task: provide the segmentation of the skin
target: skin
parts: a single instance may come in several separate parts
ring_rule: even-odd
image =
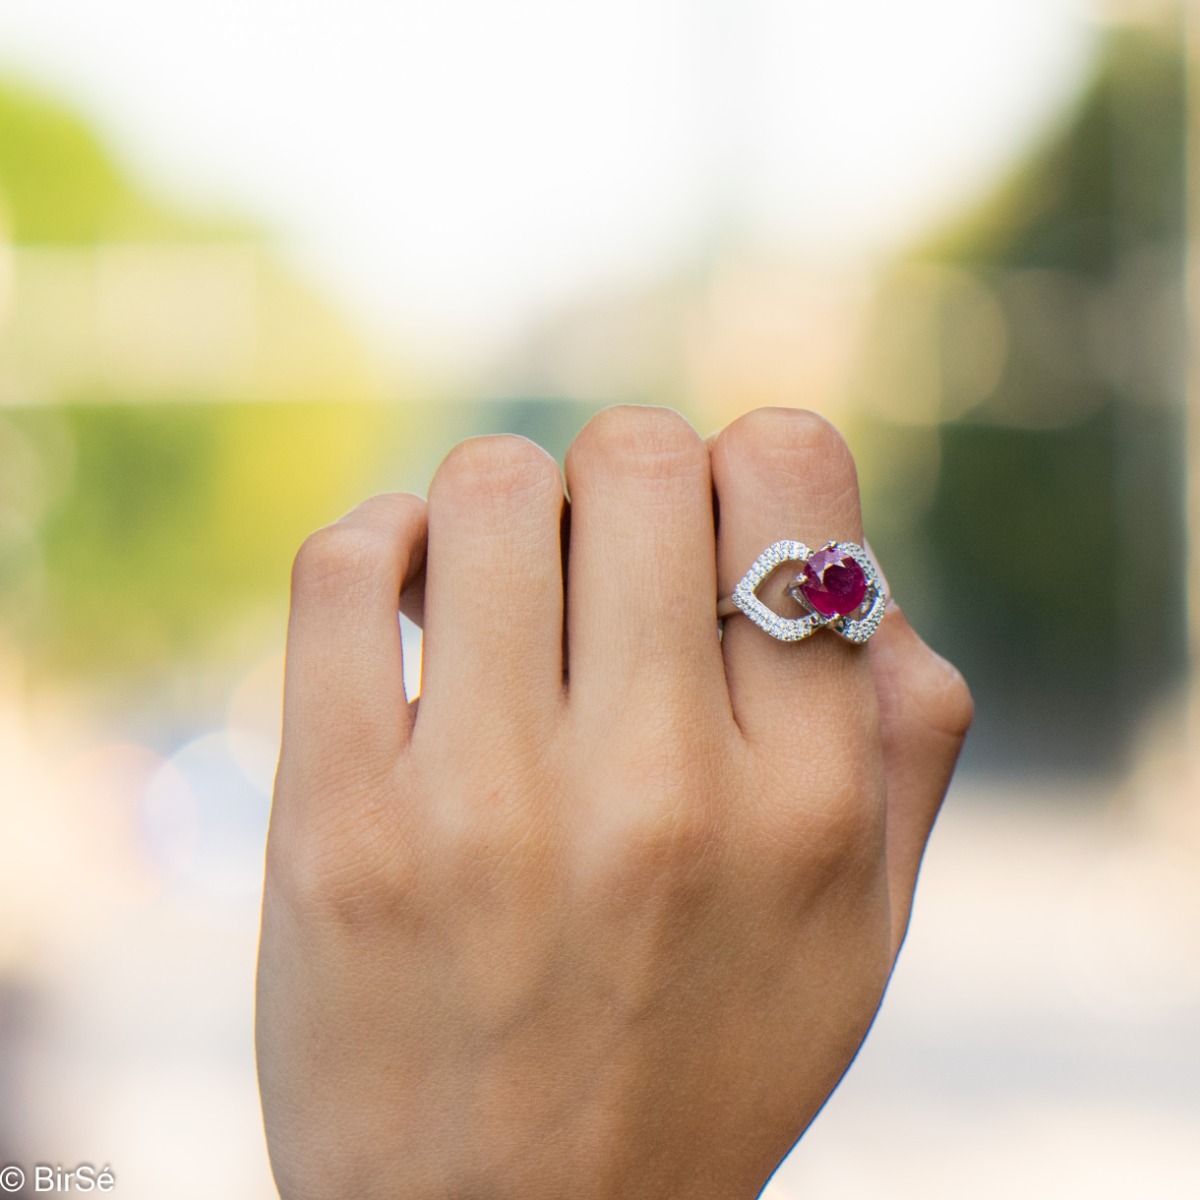
[[[854,462],[834,428],[810,412],[766,408],[739,419],[706,444],[679,415],[665,409],[625,407],[602,411],[579,435],[566,458],[567,507],[557,464],[534,444],[513,436],[474,438],[454,448],[438,470],[428,496],[379,495],[306,541],[295,562],[287,655],[284,739],[269,837],[258,984],[257,1051],[269,1153],[283,1200],[509,1200],[755,1197],[837,1084],[872,1022],[904,935],[921,857],[973,711],[962,677],[921,642],[894,604],[866,648],[824,632],[792,646],[774,641],[737,615],[718,640],[715,609],[765,546],[781,538],[863,540]],[[425,625],[422,697],[406,702],[396,612],[397,599]],[[782,611],[783,576],[767,580],[767,600]]]

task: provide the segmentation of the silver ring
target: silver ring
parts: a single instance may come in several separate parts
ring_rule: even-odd
[[[801,542],[785,540],[772,544],[758,557],[731,594],[717,603],[718,619],[742,613],[770,636],[787,642],[803,640],[824,627],[855,644],[865,643],[878,627],[886,611],[887,595],[881,576],[869,553],[856,543],[831,541],[814,551]],[[786,591],[801,610],[801,615],[789,618],[768,608],[756,593],[763,581],[779,567],[791,561],[802,565]]]

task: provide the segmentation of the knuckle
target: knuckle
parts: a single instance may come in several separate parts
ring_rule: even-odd
[[[354,513],[363,513],[378,509],[397,525],[407,528],[422,519],[425,502],[420,496],[407,492],[382,492],[368,498],[355,509]]]
[[[787,790],[772,789],[760,807],[759,836],[754,850],[765,858],[778,861],[782,857],[786,871],[794,872],[804,888],[820,887],[835,879],[860,870],[864,864],[875,864],[882,859],[885,810],[881,795],[854,776],[822,788],[810,788],[798,795],[794,782]]]
[[[316,824],[285,836],[273,832],[268,841],[268,875],[293,910],[304,918],[331,925],[354,928],[368,925],[381,919],[393,919],[397,906],[414,892],[412,855],[378,822],[365,819],[360,821]]]
[[[670,738],[666,744],[676,750],[626,758],[620,770],[626,784],[616,790],[622,802],[614,807],[610,795],[595,798],[596,818],[591,827],[604,849],[605,875],[620,894],[633,901],[655,893],[675,894],[697,885],[708,863],[720,855],[727,835],[715,797],[721,793],[722,763],[684,751],[682,738]]]
[[[422,857],[430,874],[442,881],[444,891],[469,899],[501,894],[506,884],[536,875],[554,856],[557,834],[556,805],[566,785],[557,763],[552,731],[539,737],[523,730],[516,733],[479,731],[472,745],[450,763],[440,746],[425,764],[430,782],[428,793],[440,795],[440,802],[428,807],[421,827]]]
[[[519,891],[525,882],[536,876],[544,858],[541,831],[531,820],[518,821],[510,811],[491,813],[477,809],[450,837],[443,838],[438,845],[436,874],[444,893],[456,895],[458,903],[492,908],[504,903],[505,896]]]
[[[673,410],[664,407],[625,405],[605,409],[592,418],[576,438],[568,452],[568,469],[593,469],[658,478],[687,477],[708,469],[708,451],[703,441],[685,418]]]
[[[857,491],[857,475],[852,455],[844,439],[830,422],[812,411],[774,407],[754,410],[735,420],[718,438],[719,452],[730,455],[740,463],[747,459],[762,463],[782,480],[802,483],[808,488],[823,491]]]
[[[624,817],[617,829],[612,863],[623,895],[636,899],[650,893],[665,891],[675,895],[693,885],[698,885],[706,873],[704,868],[718,850],[720,835],[715,822],[703,806],[681,797],[672,802],[646,803]]]
[[[818,858],[838,867],[872,857],[882,848],[884,806],[880,797],[860,786],[849,785],[834,795],[817,813],[810,826]]]
[[[430,487],[430,502],[446,501],[448,496],[473,506],[501,503],[544,493],[556,502],[560,502],[562,493],[561,477],[557,463],[544,449],[528,439],[514,434],[493,434],[466,439],[453,448],[439,466]]]
[[[675,788],[660,800],[643,802],[623,825],[623,842],[636,854],[643,851],[649,862],[691,861],[712,842],[715,831],[706,807],[688,794],[685,788]]]
[[[375,578],[381,570],[386,570],[395,552],[391,543],[381,532],[362,526],[338,522],[318,530],[305,539],[295,557],[292,574],[293,589],[296,593],[341,594],[348,585]]]
[[[909,740],[926,732],[938,735],[960,744],[974,722],[975,704],[969,687],[960,671],[926,644],[907,621],[902,610],[892,603],[881,627],[878,642],[872,646],[872,664],[881,710],[886,711],[885,732],[889,737]]]
[[[973,696],[962,674],[951,664],[926,647],[927,664],[920,677],[920,704],[922,716],[928,726],[958,740],[965,737],[973,722],[975,708]]]

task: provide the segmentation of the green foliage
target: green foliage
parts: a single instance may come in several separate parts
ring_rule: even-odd
[[[238,234],[247,236],[247,225],[194,217],[152,199],[125,174],[91,126],[68,107],[34,89],[0,81],[0,235],[22,244],[88,244],[109,241]]]
[[[202,371],[193,382],[179,373],[170,395],[155,396],[109,367],[72,378],[68,396],[36,376],[29,391],[59,403],[0,410],[0,635],[19,644],[34,678],[108,678],[135,684],[149,674],[178,672],[181,663],[207,660],[261,608],[278,617],[284,610],[290,558],[304,535],[357,503],[383,473],[403,426],[396,409],[373,403],[338,402],[339,395],[363,396],[368,364],[343,317],[264,252],[258,270],[254,335],[258,357],[250,374],[274,395],[331,394],[329,402],[227,402],[229,388]],[[191,214],[156,200],[123,170],[89,124],[63,105],[28,88],[0,83],[0,236],[20,245],[67,247],[161,240],[180,248],[214,239],[240,241],[259,236],[242,223]],[[50,325],[40,332],[51,345],[94,338],[95,329],[62,328],[54,299],[41,305]],[[13,317],[7,336],[28,338],[31,325]],[[15,352],[13,363],[37,363],[36,356]],[[307,363],[320,374],[315,384],[302,375]]]
[[[921,520],[920,534],[931,549],[938,592],[949,599],[939,643],[966,671],[980,702],[974,752],[984,760],[1110,765],[1152,698],[1179,678],[1184,668],[1183,392],[1182,385],[1185,102],[1182,45],[1170,36],[1124,31],[1113,34],[1091,84],[1070,119],[981,208],[922,251],[922,256],[971,274],[992,291],[1007,331],[1006,365],[991,395],[940,430],[940,481],[932,507]]]
[[[1184,187],[1185,106],[1182,45],[1180,39],[1157,32],[1126,29],[1112,34],[1104,45],[1091,81],[1071,111],[1047,135],[1043,143],[983,203],[919,248],[916,256],[986,267],[1059,269],[1089,275],[1102,275],[1114,267],[1119,253],[1132,239],[1175,240],[1180,234],[1181,201]]]
[[[291,556],[308,531],[339,516],[359,499],[365,483],[394,466],[383,460],[394,443],[395,411],[375,404],[256,404],[147,406],[79,405],[56,412],[32,409],[13,413],[10,419],[33,445],[46,440],[46,425],[64,419],[75,461],[59,488],[62,496],[39,529],[40,554],[27,567],[41,572],[38,587],[13,587],[13,595],[26,598],[22,611],[5,614],[20,629],[35,671],[79,675],[114,672],[133,677],[209,649],[219,635],[262,602],[282,612]]]

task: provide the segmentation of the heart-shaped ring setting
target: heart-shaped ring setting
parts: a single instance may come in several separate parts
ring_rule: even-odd
[[[799,641],[826,627],[852,643],[864,643],[875,632],[886,610],[886,596],[877,568],[866,551],[855,543],[830,541],[815,552],[799,541],[776,541],[761,554],[731,594],[732,605],[771,636],[783,641]],[[788,593],[804,612],[798,617],[785,617],[766,606],[756,593],[764,580],[780,566],[791,561],[801,565]]]

